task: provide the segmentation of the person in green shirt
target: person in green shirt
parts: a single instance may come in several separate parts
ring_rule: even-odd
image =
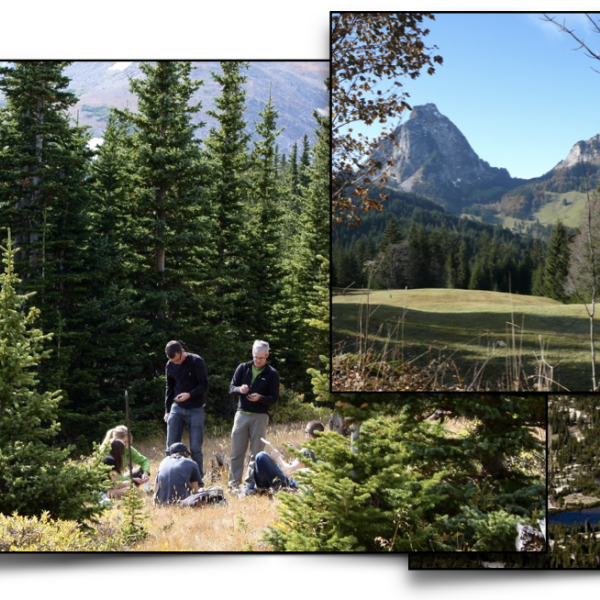
[[[127,427],[123,425],[108,430],[101,445],[101,449],[105,449],[106,453],[110,448],[111,442],[116,439],[122,441],[125,446],[125,450],[123,459],[124,469],[128,467],[130,456],[132,465],[137,465],[137,468],[133,468],[131,473],[127,472],[119,475],[121,480],[130,479],[139,485],[144,485],[149,487],[150,477],[150,461],[132,446],[129,445],[129,437],[133,441],[133,437],[128,435]]]
[[[230,394],[237,396],[238,404],[231,436],[230,472],[228,482],[228,489],[234,489],[241,485],[245,456],[250,445],[250,456],[254,457],[265,449],[263,439],[266,435],[269,419],[268,409],[278,401],[280,381],[278,371],[266,362],[269,355],[269,344],[261,340],[256,340],[253,345],[252,352],[253,360],[239,365],[234,374],[229,389]],[[253,486],[254,482],[253,471],[249,468],[245,482],[247,486]]]

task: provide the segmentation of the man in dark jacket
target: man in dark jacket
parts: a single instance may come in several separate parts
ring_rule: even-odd
[[[257,339],[252,348],[253,360],[239,365],[235,372],[230,385],[229,392],[237,396],[238,404],[231,437],[231,446],[230,469],[228,487],[232,489],[238,487],[241,483],[246,452],[250,444],[250,456],[255,456],[265,449],[261,438],[265,438],[269,420],[268,409],[276,403],[279,395],[279,374],[274,368],[267,364],[267,359],[269,355],[269,343]],[[250,470],[245,480],[246,486],[254,486],[254,473]]]
[[[185,424],[189,432],[191,456],[198,466],[200,473],[200,487],[203,487],[203,457],[202,450],[205,416],[204,409],[208,387],[208,377],[205,362],[200,356],[185,351],[178,341],[170,341],[167,345],[165,351],[169,359],[166,365],[166,378],[165,411],[164,419],[167,424],[167,456],[171,445],[181,441]]]

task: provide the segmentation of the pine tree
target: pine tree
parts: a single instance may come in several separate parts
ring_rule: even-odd
[[[310,159],[311,151],[308,134],[303,135],[302,152],[298,167],[298,179],[301,196],[304,192],[304,189],[310,184],[310,175],[309,171],[310,167]]]
[[[208,308],[209,292],[205,291],[207,275],[205,265],[210,261],[211,253],[209,209],[204,188],[205,182],[199,142],[194,133],[204,123],[194,123],[192,118],[201,108],[192,98],[203,82],[192,78],[192,66],[190,62],[160,61],[155,64],[141,63],[140,67],[146,78],[129,80],[131,89],[138,97],[138,113],[122,113],[133,128],[131,142],[138,186],[133,197],[130,235],[138,256],[131,274],[139,307],[138,317],[148,324],[152,334],[139,342],[144,344],[144,354],[152,358],[151,373],[160,372],[164,369],[163,347],[168,339],[180,339],[190,351],[198,351],[198,340],[205,338],[205,323],[200,317]],[[140,393],[151,397],[157,392],[151,385]]]
[[[81,340],[70,323],[77,318],[79,304],[86,294],[87,275],[84,263],[87,227],[86,214],[89,203],[88,171],[92,154],[87,145],[90,136],[86,129],[71,125],[68,110],[78,100],[73,93],[66,91],[70,80],[61,72],[70,63],[55,61],[22,61],[0,69],[0,88],[6,97],[6,105],[2,112],[3,126],[0,131],[0,222],[14,231],[19,252],[16,258],[15,268],[21,277],[24,290],[38,292],[36,301],[41,312],[41,322],[44,329],[55,333],[52,343],[56,349],[47,365],[42,366],[42,380],[50,385],[69,388],[71,360],[79,353]]]
[[[29,304],[33,293],[18,295],[17,290],[21,282],[15,271],[15,250],[9,233],[6,247],[2,247],[4,271],[0,278],[0,513],[9,514],[15,512],[25,516],[40,515],[47,510],[52,518],[86,520],[100,513],[102,509],[99,502],[105,476],[102,470],[68,461],[69,450],[54,446],[54,440],[60,426],[57,420],[57,410],[61,395],[60,391],[41,391],[36,372],[39,363],[48,357],[50,351],[42,349],[51,336],[33,327],[39,311],[32,306],[25,310],[24,305]]]
[[[88,294],[82,303],[76,329],[83,334],[86,351],[79,354],[72,368],[73,374],[70,394],[75,400],[61,407],[62,434],[70,440],[75,440],[80,451],[91,451],[91,441],[122,419],[122,392],[145,377],[151,367],[143,360],[148,354],[139,352],[142,341],[149,338],[148,322],[140,317],[135,274],[142,268],[141,256],[136,253],[137,216],[133,209],[135,192],[143,186],[138,176],[128,123],[116,111],[111,111],[101,144],[91,170],[90,184],[93,201],[89,213],[85,264],[88,268]]]
[[[524,450],[545,450],[530,428],[545,424],[546,414],[545,398],[537,396],[450,394],[429,394],[403,398],[398,395],[364,394],[341,394],[328,397],[346,417],[360,422],[360,433],[353,451],[348,440],[334,433],[324,434],[308,444],[322,462],[311,466],[310,471],[301,477],[299,494],[283,497],[279,522],[269,529],[266,537],[276,550],[307,551],[448,551],[452,550],[513,551],[517,522],[533,521],[545,510],[546,496],[545,474],[533,475],[514,466],[507,468],[504,457],[517,456]],[[427,418],[440,410],[457,418],[470,420],[474,426],[462,436],[449,435],[441,423],[433,423]]]
[[[288,342],[285,348],[284,357],[290,380],[295,382],[299,389],[310,397],[312,393],[310,382],[306,375],[306,370],[320,363],[320,358],[327,350],[323,345],[323,337],[315,336],[314,331],[309,325],[308,319],[313,318],[314,308],[321,300],[319,286],[324,285],[323,260],[329,265],[330,257],[329,230],[330,130],[330,120],[328,116],[323,116],[313,113],[318,127],[316,131],[317,142],[313,150],[313,159],[308,170],[309,182],[299,200],[301,211],[296,224],[290,233],[293,241],[286,275],[287,316],[284,335]],[[349,273],[340,272],[340,279],[348,278]],[[353,274],[354,278],[359,269],[355,269]],[[356,280],[352,279],[346,285]]]
[[[279,115],[275,109],[270,96],[259,116],[263,118],[255,127],[258,140],[254,142],[254,148],[251,157],[253,167],[249,196],[252,211],[247,235],[249,239],[253,239],[260,250],[251,256],[256,260],[251,266],[246,283],[247,289],[251,290],[249,301],[253,306],[253,322],[255,336],[261,339],[267,338],[273,340],[275,346],[282,346],[273,339],[281,321],[283,279],[282,240],[282,224],[283,218],[280,202],[280,187],[276,172],[276,140],[282,129],[277,130],[277,119]]]
[[[316,337],[320,338],[321,342],[320,347],[328,349],[329,341],[330,315],[330,300],[328,272],[329,268],[329,261],[324,257],[318,256],[322,262],[323,280],[322,285],[315,286],[316,291],[321,295],[321,303],[312,306],[313,314],[312,318],[307,319],[307,324],[312,327]],[[325,402],[330,401],[330,360],[328,351],[318,357],[322,366],[322,370],[318,370],[319,364],[306,370],[311,377],[311,381],[313,388],[313,394],[318,401]],[[315,345],[319,348],[319,343]]]
[[[209,176],[206,192],[209,203],[211,246],[212,253],[207,266],[207,285],[212,295],[205,314],[211,330],[211,335],[207,337],[207,355],[219,356],[219,371],[211,371],[211,388],[227,390],[235,365],[248,355],[254,337],[252,324],[254,317],[251,296],[256,292],[248,286],[251,265],[255,264],[253,254],[260,253],[260,239],[249,238],[248,223],[250,212],[248,204],[250,163],[248,150],[249,136],[244,118],[246,103],[245,83],[248,77],[243,73],[249,67],[248,63],[223,61],[220,73],[213,72],[212,77],[221,89],[221,95],[215,98],[215,109],[207,113],[218,121],[205,140],[206,149],[204,161]],[[276,348],[273,348],[272,357],[276,357]]]
[[[402,240],[402,234],[399,226],[397,222],[396,217],[392,214],[388,220],[386,227],[384,231],[382,239],[379,248],[381,252],[387,250],[388,246],[394,244],[399,244]]]
[[[552,230],[552,235],[550,240],[546,257],[544,270],[545,274],[543,292],[544,296],[560,301],[564,301],[568,298],[564,290],[569,266],[569,246],[570,238],[567,227],[558,219]]]

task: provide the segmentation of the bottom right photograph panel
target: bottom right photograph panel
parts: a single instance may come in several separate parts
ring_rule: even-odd
[[[491,552],[467,553],[422,553],[409,555],[409,566],[411,570],[438,569],[600,569],[600,394],[549,394],[548,399],[548,507],[546,532],[547,540],[547,553],[495,553]]]

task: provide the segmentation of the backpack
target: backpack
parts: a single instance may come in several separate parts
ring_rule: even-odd
[[[227,501],[224,496],[223,489],[217,486],[214,486],[200,491],[191,495],[179,502],[180,506],[194,507],[199,508],[204,505],[215,504],[225,505]]]

